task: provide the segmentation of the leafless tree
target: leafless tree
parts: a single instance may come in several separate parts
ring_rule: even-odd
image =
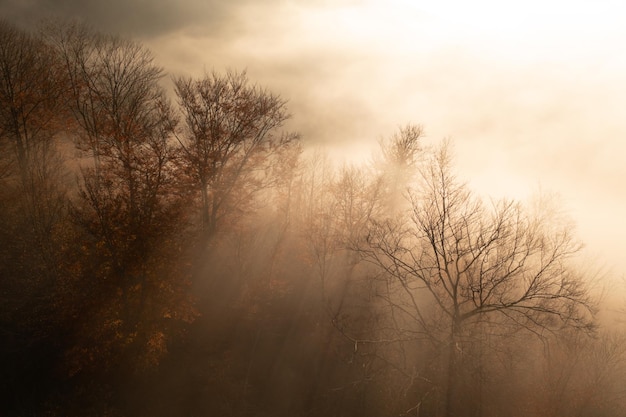
[[[389,137],[379,141],[379,153],[374,155],[374,166],[384,195],[383,204],[387,212],[397,211],[406,207],[405,192],[410,183],[414,182],[418,166],[424,154],[422,143],[424,131],[420,125],[408,124],[400,128]]]
[[[553,339],[543,359],[543,374],[538,380],[530,394],[538,415],[553,416],[569,415],[590,416],[607,416],[622,415],[626,409],[626,391],[624,387],[624,373],[626,365],[626,349],[624,343],[624,333],[614,330],[602,331],[596,338],[589,338],[573,332],[566,332]]]
[[[419,332],[447,352],[446,416],[461,416],[459,376],[458,371],[464,352],[475,329],[484,322],[499,329],[522,329],[540,335],[545,331],[565,326],[588,330],[593,328],[593,303],[585,285],[585,280],[569,263],[581,247],[575,240],[569,229],[546,223],[532,216],[521,204],[505,200],[486,205],[453,175],[449,148],[445,145],[435,151],[420,172],[421,180],[409,194],[411,208],[408,222],[399,217],[372,222],[366,244],[358,248],[363,257],[381,270],[393,289],[388,298],[391,311],[406,332]]]

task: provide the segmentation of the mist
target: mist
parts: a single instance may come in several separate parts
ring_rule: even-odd
[[[624,414],[624,264],[618,243],[626,228],[621,218],[626,199],[620,185],[623,124],[619,114],[625,64],[613,51],[623,32],[615,3],[504,7],[487,1],[474,4],[417,5],[399,1],[385,5],[376,1],[230,2],[84,4],[80,2],[4,3],[0,39],[0,148],[1,370],[2,415],[224,416],[399,415],[434,416],[564,415],[609,416]]]

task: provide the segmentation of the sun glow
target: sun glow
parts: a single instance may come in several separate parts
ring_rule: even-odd
[[[252,75],[281,91],[289,91],[294,111],[295,128],[314,144],[328,147],[340,158],[355,163],[368,160],[377,139],[388,136],[405,123],[423,123],[428,141],[450,137],[454,141],[459,170],[478,188],[490,194],[523,197],[539,184],[577,195],[581,176],[595,184],[603,173],[604,160],[588,165],[579,165],[578,160],[595,161],[590,149],[598,149],[600,140],[613,156],[623,154],[622,141],[610,142],[608,138],[623,137],[624,127],[619,114],[625,90],[626,55],[617,52],[626,36],[626,3],[611,0],[587,1],[528,0],[521,2],[443,0],[439,1],[393,0],[339,0],[335,1],[285,2],[269,15],[256,3],[242,14],[243,30],[225,52],[241,59],[228,65],[249,66]]]
[[[547,1],[531,0],[516,3],[491,0],[480,0],[469,2],[461,0],[446,0],[434,2],[416,2],[408,0],[366,0],[361,2],[337,7],[311,10],[302,9],[299,23],[319,41],[332,48],[340,44],[361,48],[368,47],[374,51],[405,55],[416,51],[433,50],[445,47],[455,47],[482,54],[492,54],[516,60],[527,60],[531,59],[550,60],[575,59],[582,54],[614,56],[614,49],[626,33],[622,20],[626,13],[626,4],[613,1]]]

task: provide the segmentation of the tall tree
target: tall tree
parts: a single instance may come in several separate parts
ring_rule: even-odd
[[[245,213],[258,191],[268,186],[268,167],[279,160],[276,156],[293,145],[297,136],[292,134],[281,134],[278,130],[289,117],[286,108],[286,102],[278,96],[249,83],[245,73],[229,72],[223,76],[213,72],[197,80],[181,77],[174,80],[183,123],[182,131],[178,138],[182,149],[181,160],[187,170],[192,186],[201,196],[201,218],[203,231],[208,236],[213,234],[227,217]]]
[[[71,315],[63,303],[72,297],[67,288],[73,274],[65,268],[66,239],[71,233],[67,216],[66,167],[59,148],[60,134],[66,126],[67,116],[63,104],[66,85],[62,66],[53,52],[38,35],[23,31],[4,21],[0,21],[0,338],[0,379],[8,383],[3,387],[0,414],[14,406],[19,408],[24,404],[25,386],[32,386],[34,391],[44,385],[53,372],[53,362],[58,354],[58,343],[62,325]]]
[[[187,292],[187,277],[181,255],[185,249],[184,195],[180,193],[172,130],[176,123],[171,107],[159,83],[163,70],[154,63],[153,54],[140,44],[113,36],[99,35],[77,24],[48,29],[49,37],[62,58],[70,81],[70,98],[68,102],[77,126],[74,137],[78,148],[86,152],[88,157],[81,160],[79,197],[74,204],[74,217],[85,233],[83,249],[83,271],[88,289],[95,297],[88,307],[93,315],[80,332],[79,342],[69,355],[72,372],[77,372],[86,366],[97,365],[92,361],[94,350],[102,357],[115,361],[125,357],[138,367],[155,364],[167,350],[167,343],[178,322],[192,320],[194,313]]]
[[[0,151],[0,179],[4,178],[5,191],[13,190],[20,205],[20,212],[27,220],[36,240],[40,241],[40,247],[45,253],[50,250],[48,237],[62,213],[64,199],[61,181],[62,164],[54,138],[65,126],[64,108],[62,104],[66,85],[61,65],[54,54],[39,37],[20,30],[4,21],[0,21]],[[53,268],[55,263],[50,262],[46,267]]]
[[[2,245],[8,252],[10,248],[16,249],[16,257],[10,262],[3,262],[2,270],[14,269],[6,273],[6,277],[31,280],[53,272],[57,266],[54,257],[54,231],[63,218],[65,201],[62,180],[63,165],[56,148],[55,136],[63,127],[63,112],[60,103],[64,84],[58,62],[40,38],[18,29],[5,21],[0,21],[0,198],[4,223],[2,238],[7,243]],[[17,278],[13,274],[25,275]]]
[[[585,286],[585,280],[569,263],[580,248],[568,228],[536,218],[519,204],[511,201],[496,202],[490,207],[474,196],[467,187],[456,179],[452,171],[450,151],[444,146],[435,152],[421,171],[422,180],[410,194],[411,209],[408,221],[396,218],[372,223],[367,242],[360,250],[365,259],[380,268],[390,285],[396,288],[394,296],[388,299],[395,323],[402,323],[402,330],[409,334],[420,333],[447,352],[446,404],[446,416],[460,416],[469,403],[461,401],[463,356],[471,347],[476,333],[484,324],[504,330],[523,329],[540,335],[544,330],[567,326],[588,330],[592,329],[593,302]]]

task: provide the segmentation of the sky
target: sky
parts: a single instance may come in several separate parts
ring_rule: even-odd
[[[626,273],[623,238],[626,234],[626,116],[626,55],[622,49],[626,39],[626,4],[619,0],[530,0],[520,1],[472,0],[261,0],[0,0],[0,16],[27,27],[46,17],[78,18],[98,29],[136,39],[151,49],[160,65],[171,75],[201,76],[206,70],[247,69],[249,78],[287,99],[293,116],[288,127],[301,133],[307,146],[324,146],[337,157],[352,161],[368,158],[378,141],[409,122],[423,125],[428,144],[450,137],[454,147],[459,175],[484,196],[526,199],[539,190],[558,195],[566,212],[576,221],[578,234],[586,246],[585,255],[616,280]]]

